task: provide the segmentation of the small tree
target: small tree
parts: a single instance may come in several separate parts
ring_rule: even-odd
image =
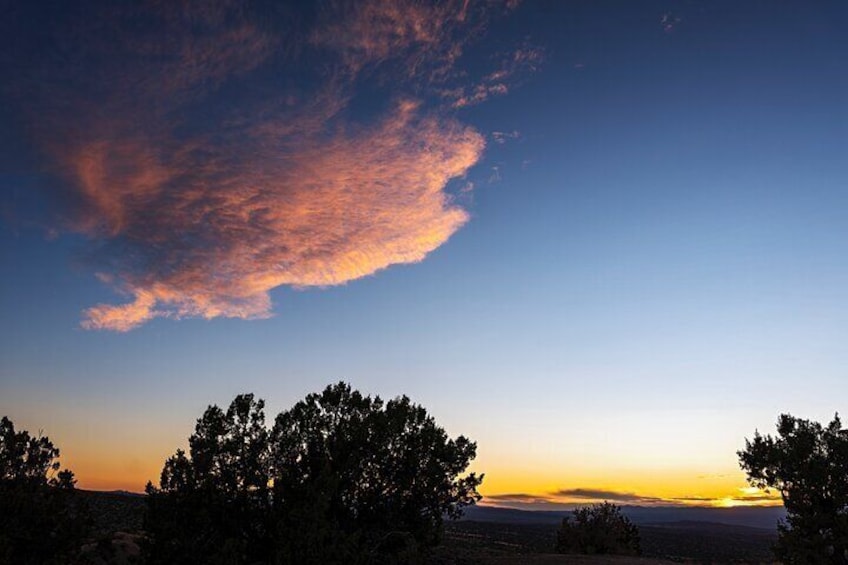
[[[72,471],[65,470],[54,476],[60,467],[58,460],[59,451],[46,436],[33,437],[26,430],[16,431],[13,423],[5,416],[0,421],[0,563],[30,564],[59,563],[79,547],[89,524],[89,518],[81,501],[74,496],[73,489],[75,482]]]
[[[75,489],[77,481],[75,475],[72,471],[68,469],[64,469],[58,473],[54,483],[53,484],[58,488],[65,490],[71,490]]]
[[[786,520],[778,524],[779,536],[775,548],[778,559],[786,563],[848,563],[848,430],[842,430],[838,414],[827,426],[785,414],[778,417],[777,436],[762,436],[756,431],[752,440],[746,440],[746,448],[738,453],[741,468],[747,473],[750,484],[762,489],[777,489],[780,493],[787,512]]]
[[[619,506],[608,502],[575,509],[572,517],[565,517],[558,532],[556,550],[561,553],[639,555],[641,552],[638,528],[623,515]]]

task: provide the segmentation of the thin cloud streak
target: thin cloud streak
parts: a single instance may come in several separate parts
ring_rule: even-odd
[[[634,493],[597,489],[576,488],[572,489],[561,489],[550,494],[554,497],[561,498],[587,500],[605,500],[614,502],[631,503],[643,503],[654,504],[664,502],[661,498],[638,495]]]
[[[129,300],[124,304],[98,304],[83,311],[82,328],[126,332],[155,318],[263,318],[272,315],[271,290],[279,286],[306,287],[344,284],[396,264],[417,263],[443,244],[470,218],[447,191],[452,180],[463,178],[484,154],[485,137],[452,116],[451,107],[463,105],[439,95],[450,84],[466,40],[483,32],[487,15],[479,4],[472,11],[465,3],[371,2],[334,3],[317,10],[316,26],[308,33],[287,23],[275,30],[240,2],[153,4],[126,11],[113,8],[79,23],[71,34],[77,47],[70,74],[49,60],[37,80],[52,87],[50,99],[31,101],[28,110],[39,119],[33,135],[53,161],[52,171],[65,182],[65,228],[88,236],[99,278]],[[376,74],[400,77],[385,98],[392,101],[363,124],[349,110],[360,82]],[[525,55],[512,55],[509,72],[487,78],[483,98],[508,91],[506,81]],[[140,10],[154,25],[132,26]],[[306,38],[299,43],[279,38],[287,35]],[[438,102],[426,104],[428,91]]]
[[[519,503],[526,504],[530,503],[541,504],[548,503],[553,501],[545,496],[536,495],[524,493],[509,493],[505,494],[487,495],[484,500],[487,502],[502,503]]]

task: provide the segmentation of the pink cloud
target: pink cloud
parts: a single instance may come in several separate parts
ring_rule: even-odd
[[[71,158],[77,166],[76,183],[88,203],[77,224],[80,230],[93,236],[127,238],[135,252],[145,256],[146,269],[122,268],[116,273],[121,287],[135,298],[131,305],[99,305],[86,311],[84,328],[125,331],[158,316],[258,318],[271,314],[270,289],[283,285],[306,287],[342,284],[396,264],[417,262],[442,244],[469,219],[466,212],[453,204],[444,189],[451,179],[463,176],[479,159],[485,144],[481,134],[456,122],[421,114],[416,104],[403,102],[374,127],[301,142],[296,150],[280,151],[287,127],[277,140],[266,122],[258,142],[239,154],[239,167],[229,167],[206,154],[174,151],[166,157],[141,142],[125,145],[114,143],[85,144]]]
[[[498,69],[485,75],[475,84],[449,89],[443,89],[440,93],[442,97],[451,101],[453,108],[462,108],[482,103],[493,97],[505,95],[510,91],[509,82],[515,82],[517,78],[529,72],[536,72],[544,59],[544,52],[538,47],[523,46],[501,57]]]
[[[42,126],[33,129],[77,206],[67,212],[66,228],[88,236],[98,249],[100,280],[130,299],[126,304],[98,304],[83,311],[82,328],[125,332],[156,318],[264,318],[273,314],[270,290],[281,286],[306,287],[337,285],[376,273],[392,265],[417,263],[443,244],[470,218],[447,191],[452,180],[463,178],[481,158],[486,142],[481,134],[450,116],[451,102],[429,107],[399,88],[390,95],[395,101],[366,124],[354,121],[347,112],[361,74],[377,68],[405,77],[398,83],[429,89],[449,75],[468,36],[461,29],[482,30],[480,9],[461,2],[354,2],[323,11],[305,43],[293,47],[238,2],[188,3],[163,3],[147,14],[155,24],[138,31],[132,24],[134,14],[108,13],[119,30],[96,35],[80,49],[80,67],[74,71],[73,88],[66,86],[68,76],[57,69],[52,99],[32,104]],[[507,92],[507,71],[468,91],[475,103]],[[307,74],[308,81],[287,81],[290,69]],[[317,68],[309,57],[326,61]],[[62,108],[52,101],[61,96]]]

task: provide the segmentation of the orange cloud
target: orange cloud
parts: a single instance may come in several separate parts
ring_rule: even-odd
[[[135,301],[121,306],[99,305],[86,311],[85,328],[126,331],[156,316],[184,317],[188,316],[254,318],[270,315],[271,304],[268,291],[280,285],[309,286],[336,285],[368,275],[393,264],[418,262],[443,243],[468,219],[467,212],[452,204],[444,189],[451,178],[462,176],[479,159],[485,143],[476,131],[454,122],[418,116],[416,106],[404,103],[375,127],[315,142],[281,156],[269,145],[255,147],[238,169],[230,172],[189,157],[135,167],[121,167],[122,176],[102,183],[102,176],[88,174],[78,177],[84,193],[91,196],[95,218],[84,223],[103,220],[107,233],[125,235],[145,258],[146,269],[120,271],[118,275]],[[95,154],[79,158],[81,163],[99,162],[103,158]],[[172,193],[169,180],[180,179],[179,192]],[[160,183],[146,184],[147,179],[158,179]],[[130,189],[114,190],[116,184]]]
[[[461,108],[482,103],[493,97],[505,95],[510,89],[507,82],[522,74],[536,71],[544,59],[543,51],[539,48],[535,47],[524,46],[502,57],[499,69],[486,75],[476,84],[449,89],[443,89],[440,93],[443,98],[450,100],[453,108]]]
[[[337,4],[324,14],[326,24],[313,32],[311,40],[314,44],[340,52],[347,67],[355,71],[368,64],[384,61],[407,51],[420,56],[429,52],[431,57],[437,52],[451,53],[457,46],[448,40],[456,24],[464,22],[467,8],[467,2],[452,0],[431,4],[408,0],[397,0],[392,2],[358,2],[347,4]],[[406,69],[413,72],[417,69],[413,64]]]
[[[115,10],[82,27],[97,31],[80,40],[71,72],[44,64],[56,76],[38,79],[52,87],[50,97],[33,105],[40,126],[33,128],[76,204],[67,226],[91,238],[101,279],[131,299],[127,304],[99,304],[84,311],[82,327],[126,332],[156,317],[263,318],[273,313],[269,291],[280,286],[306,287],[343,284],[393,265],[419,262],[449,239],[469,218],[447,190],[451,180],[464,177],[480,159],[486,143],[480,133],[452,118],[449,108],[464,105],[441,97],[428,107],[422,93],[441,92],[468,39],[484,28],[482,7],[464,2],[353,2],[318,11],[317,26],[308,32],[292,30],[289,17],[270,23],[236,1],[151,4],[142,9],[148,25],[137,25],[139,13]],[[363,124],[350,109],[361,81],[376,70],[399,77],[385,93],[386,103]],[[487,79],[484,86],[454,88],[475,103],[508,90],[505,80],[524,59],[511,56],[508,69]]]

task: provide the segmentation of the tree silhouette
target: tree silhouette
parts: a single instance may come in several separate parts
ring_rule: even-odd
[[[848,430],[842,430],[838,414],[827,426],[785,414],[778,417],[777,436],[754,434],[753,440],[746,440],[746,448],[738,453],[741,468],[747,473],[750,484],[762,489],[777,489],[780,493],[787,512],[786,520],[778,525],[779,535],[775,548],[778,559],[785,563],[848,563]]]
[[[575,509],[572,517],[565,517],[557,534],[556,550],[561,553],[639,555],[641,551],[638,529],[628,518],[622,515],[620,507],[607,501],[602,503]]]
[[[53,484],[57,487],[64,490],[71,490],[75,489],[77,481],[73,472],[68,469],[64,469],[58,473],[56,478]]]
[[[268,552],[270,507],[267,431],[265,425],[263,400],[254,400],[252,393],[236,396],[226,412],[211,405],[197,421],[194,432],[189,439],[189,457],[181,450],[167,460],[161,474],[159,490],[148,484],[148,509],[144,526],[149,536],[147,547],[151,561],[157,563],[250,563],[263,561]]]
[[[78,547],[90,524],[85,507],[73,492],[75,482],[72,471],[65,470],[54,476],[60,465],[57,460],[60,452],[46,436],[31,436],[26,430],[16,431],[13,423],[5,415],[0,421],[0,564],[31,564],[60,563]]]
[[[24,482],[39,485],[46,485],[53,475],[60,467],[60,463],[56,460],[59,456],[59,449],[54,446],[46,436],[33,437],[25,430],[16,433],[13,423],[5,416],[0,420],[0,479]]]
[[[384,403],[379,397],[364,396],[343,382],[328,387],[320,394],[312,394],[277,417],[271,436],[272,466],[274,470],[274,501],[288,530],[298,535],[284,535],[279,556],[285,561],[302,563],[306,555],[315,562],[341,559],[350,563],[359,558],[370,563],[397,553],[414,554],[439,542],[444,517],[457,518],[464,507],[480,499],[476,489],[484,478],[473,473],[461,478],[476,452],[476,444],[461,436],[451,440],[421,406],[414,404],[405,396]]]
[[[145,523],[149,536],[147,554],[153,563],[407,563],[417,561],[427,548],[439,542],[443,517],[458,518],[464,506],[477,502],[482,475],[464,474],[477,449],[474,443],[461,436],[451,439],[424,410],[404,396],[384,403],[379,397],[364,396],[340,382],[306,398],[278,416],[270,433],[264,425],[264,403],[250,395],[238,395],[226,412],[211,405],[199,420],[189,441],[189,454],[179,451],[166,461],[158,489],[148,484],[149,504]]]

